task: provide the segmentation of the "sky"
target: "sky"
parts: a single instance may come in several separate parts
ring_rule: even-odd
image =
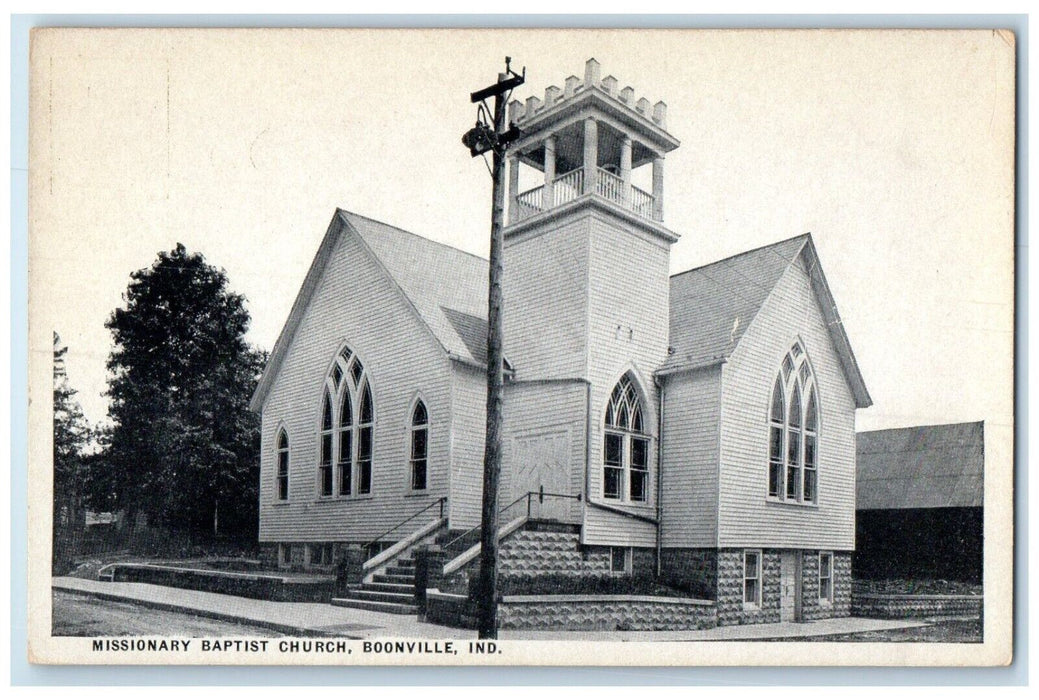
[[[130,274],[181,242],[227,272],[232,289],[245,295],[252,318],[250,342],[271,349],[337,206],[487,257],[491,177],[459,142],[476,117],[468,93],[493,82],[506,54],[527,71],[527,83],[515,92],[521,100],[582,71],[589,56],[639,96],[668,104],[668,129],[682,144],[666,158],[663,223],[681,236],[670,252],[673,273],[808,231],[812,236],[874,405],[857,413],[858,430],[983,419],[1009,445],[1012,416],[1013,270],[1013,36],[990,32],[493,30],[475,31],[306,30],[198,31],[61,30],[34,34],[30,134],[30,371],[47,387],[52,329],[68,344],[67,374],[90,421],[105,419],[106,360],[112,340],[103,322],[120,305]]]

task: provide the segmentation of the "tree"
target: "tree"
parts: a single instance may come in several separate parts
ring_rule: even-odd
[[[247,406],[266,357],[243,339],[250,321],[243,296],[229,291],[226,273],[208,264],[200,253],[189,253],[179,242],[173,251],[160,253],[151,267],[133,273],[124,299],[125,307],[114,310],[105,325],[113,333],[114,348],[108,360],[111,427],[105,439],[107,456],[102,490],[112,495],[115,507],[126,510],[131,524],[138,513],[146,514],[150,523],[190,534],[195,539],[204,534],[235,535],[255,543],[258,501],[259,419]]]
[[[84,524],[83,464],[86,450],[91,437],[91,430],[79,404],[75,399],[76,391],[69,386],[64,359],[69,349],[62,344],[58,332],[53,333],[53,542],[52,559],[57,573],[62,573],[76,551]]]

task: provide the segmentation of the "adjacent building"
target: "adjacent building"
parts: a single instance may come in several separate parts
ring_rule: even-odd
[[[855,577],[867,580],[897,579],[915,581],[933,579],[981,583],[983,570],[984,426],[982,422],[973,422],[860,432],[857,439],[858,473],[856,505],[858,546],[854,556]]]

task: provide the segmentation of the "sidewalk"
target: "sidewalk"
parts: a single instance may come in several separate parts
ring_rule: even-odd
[[[476,631],[451,628],[418,621],[414,615],[400,615],[340,607],[319,603],[276,602],[141,583],[97,581],[56,576],[53,580],[53,589],[113,601],[124,602],[266,628],[293,636],[323,636],[356,639],[384,638],[476,639]],[[786,637],[795,638],[927,626],[924,622],[857,618],[837,618],[805,623],[778,623],[722,627],[696,631],[563,631],[503,630],[500,639],[554,641],[705,641],[765,639]]]
[[[298,636],[321,636],[357,639],[388,637],[443,639],[476,639],[476,631],[455,629],[418,621],[414,615],[400,615],[332,606],[324,603],[278,602],[246,598],[222,594],[142,583],[98,581],[65,577],[54,577],[52,585],[54,590],[88,595],[100,599],[132,603],[159,609],[197,615],[232,622],[268,628],[284,634]]]

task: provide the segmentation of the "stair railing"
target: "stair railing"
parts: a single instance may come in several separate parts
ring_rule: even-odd
[[[369,542],[365,543],[362,547],[362,550],[365,554],[366,558],[370,558],[370,549],[385,537],[416,518],[435,507],[439,508],[438,520],[442,520],[444,516],[444,508],[447,502],[447,497],[441,497],[436,501],[428,504],[424,507],[398,523]]]
[[[543,486],[537,491],[529,491],[521,495],[505,506],[499,509],[499,515],[504,514],[518,504],[524,501],[526,502],[526,516],[529,520],[532,515],[532,507],[533,499],[537,498],[539,503],[543,503],[546,498],[561,498],[582,501],[584,496],[580,493],[576,495],[546,492]],[[453,546],[481,529],[482,524],[473,527],[454,538],[442,546],[443,551],[450,552]]]

